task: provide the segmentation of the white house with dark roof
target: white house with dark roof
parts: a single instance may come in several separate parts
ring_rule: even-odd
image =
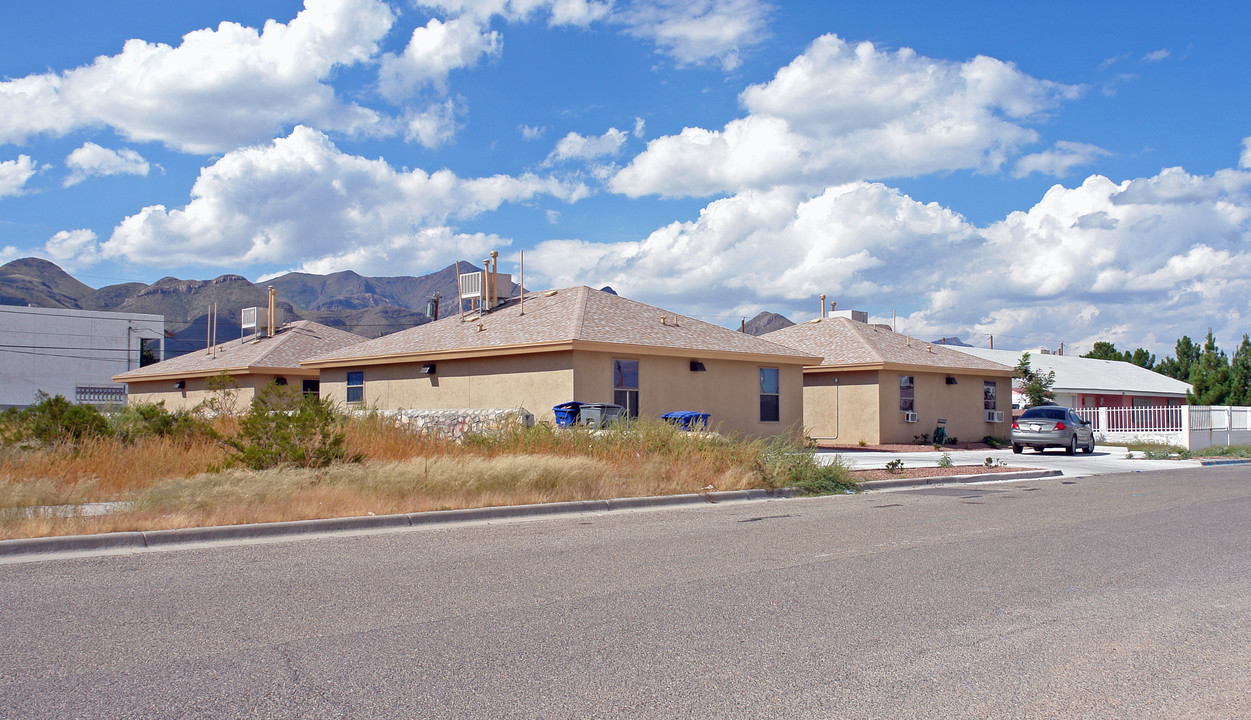
[[[709,413],[711,426],[746,436],[768,436],[799,429],[803,415],[803,366],[820,361],[809,353],[584,286],[524,294],[486,313],[450,317],[314,357],[301,363],[306,369],[320,371],[323,395],[348,404],[382,410],[524,408],[540,420],[554,420],[554,406],[571,401],[620,404],[632,415],[656,417],[675,410]]]
[[[804,423],[810,436],[825,445],[913,443],[920,435],[932,439],[940,426],[947,437],[976,442],[987,436],[1006,439],[1011,423],[1010,396],[1013,369],[1000,363],[956,352],[952,349],[893,332],[888,327],[860,321],[861,312],[839,316],[824,317],[768,333],[761,337],[819,357],[819,362],[809,364],[803,369]]]
[[[314,322],[303,320],[281,325],[272,335],[264,332],[217,344],[151,365],[113,376],[113,380],[127,385],[130,403],[164,401],[166,409],[191,409],[209,397],[208,380],[223,373],[232,377],[237,385],[236,410],[246,409],[256,392],[271,382],[294,385],[307,393],[318,393],[319,381],[318,370],[301,367],[300,361],[365,341],[364,337]]]

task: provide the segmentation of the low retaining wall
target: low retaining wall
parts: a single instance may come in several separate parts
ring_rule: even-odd
[[[533,414],[523,408],[437,409],[401,409],[376,411],[378,415],[389,419],[414,433],[434,435],[459,440],[470,434],[485,434],[519,426],[530,427],[536,422]]]

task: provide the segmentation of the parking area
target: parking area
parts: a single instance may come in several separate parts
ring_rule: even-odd
[[[956,466],[982,466],[989,457],[992,463],[1001,462],[1010,467],[1025,469],[1034,468],[1061,471],[1065,477],[1079,477],[1106,474],[1200,467],[1198,460],[1145,460],[1140,453],[1134,453],[1133,459],[1127,457],[1127,450],[1123,447],[1097,445],[1093,454],[1068,455],[1061,449],[1051,449],[1041,453],[1027,449],[1020,455],[1013,454],[1010,448],[995,450],[954,450],[947,453]],[[839,450],[819,450],[818,457],[828,461],[838,455],[853,469],[880,469],[896,459],[901,460],[905,467],[937,467],[943,452],[898,452]]]

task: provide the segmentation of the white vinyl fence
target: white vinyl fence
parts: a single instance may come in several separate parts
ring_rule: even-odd
[[[1251,444],[1251,408],[1223,406],[1172,406],[1168,407],[1119,407],[1075,408],[1076,413],[1084,420],[1091,423],[1099,439],[1106,442],[1125,442],[1138,441],[1159,442],[1184,447],[1194,452],[1212,446],[1243,445]]]

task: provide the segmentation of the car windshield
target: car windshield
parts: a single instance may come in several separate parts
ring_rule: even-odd
[[[1060,420],[1066,419],[1067,412],[1065,408],[1047,407],[1037,407],[1028,409],[1020,416],[1020,419],[1037,419]]]

